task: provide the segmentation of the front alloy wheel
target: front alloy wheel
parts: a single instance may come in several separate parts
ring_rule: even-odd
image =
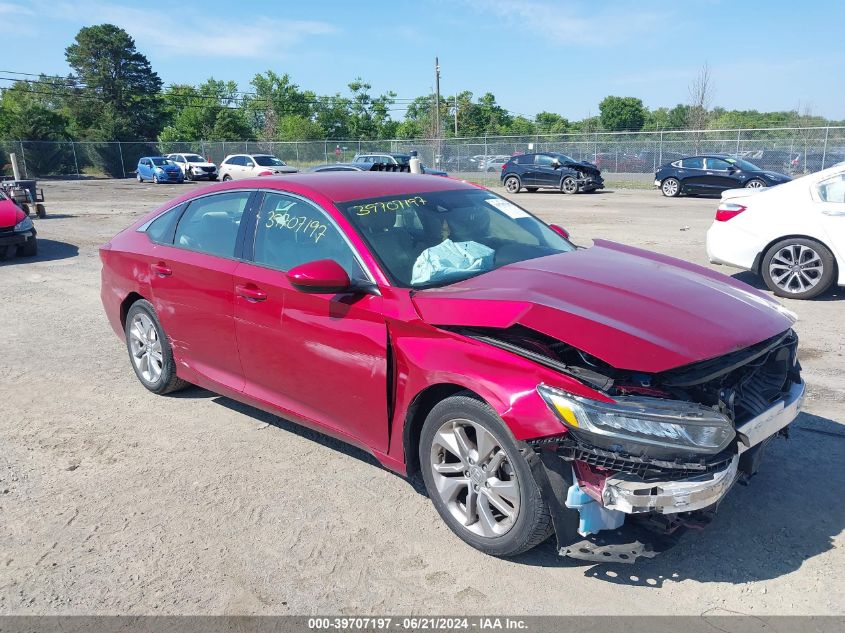
[[[562,180],[561,185],[561,191],[566,194],[574,194],[578,192],[578,185],[576,179],[570,176],[567,176]]]
[[[520,509],[520,499],[518,479],[506,453],[492,434],[485,428],[466,419],[453,419],[444,423],[435,435],[430,452],[430,465],[437,492],[453,517],[469,531],[480,536],[491,537],[505,534],[512,528]]]
[[[485,403],[469,394],[452,396],[438,403],[427,416],[421,433],[419,453],[420,465],[428,494],[440,515],[454,533],[470,545],[486,553],[498,556],[512,556],[528,550],[546,539],[552,532],[550,515],[532,475],[528,461],[497,414]]]

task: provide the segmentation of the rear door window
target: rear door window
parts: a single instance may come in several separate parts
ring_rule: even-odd
[[[208,196],[192,201],[179,221],[175,234],[174,245],[212,255],[229,258],[234,257],[238,234],[242,217],[251,193],[247,191],[221,193]]]
[[[683,168],[690,169],[704,169],[704,159],[701,157],[685,158],[681,164]]]

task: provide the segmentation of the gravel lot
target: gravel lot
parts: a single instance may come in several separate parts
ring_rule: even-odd
[[[731,492],[710,529],[686,535],[679,546],[657,558],[629,566],[593,565],[558,559],[550,542],[513,561],[482,556],[450,533],[426,498],[404,480],[380,468],[366,454],[272,416],[196,388],[169,398],[153,396],[136,381],[123,347],[108,326],[99,301],[99,245],[147,209],[197,184],[158,186],[127,181],[43,182],[50,217],[35,222],[40,236],[39,258],[0,261],[0,318],[6,330],[0,372],[0,614],[313,614],[456,613],[571,614],[845,614],[843,531],[845,524],[845,386],[842,382],[845,347],[842,291],[812,302],[784,302],[799,315],[800,354],[810,392],[805,411],[793,425],[792,439],[774,443],[758,477]],[[588,244],[593,236],[617,240],[705,264],[704,237],[717,201],[699,198],[665,199],[653,191],[615,191],[569,197],[552,193],[520,194],[517,201],[547,220],[567,226],[577,243]]]

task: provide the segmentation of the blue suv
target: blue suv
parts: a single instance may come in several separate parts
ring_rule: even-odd
[[[182,183],[184,180],[184,175],[179,166],[167,158],[158,156],[159,157],[140,157],[136,172],[138,182],[143,182],[149,179],[155,183],[166,182],[171,182]]]
[[[605,187],[599,168],[595,165],[586,161],[580,162],[564,154],[552,152],[524,154],[512,157],[503,166],[500,179],[507,191],[512,194],[519,193],[523,187],[532,193],[540,188],[555,189],[567,194],[573,194],[581,192],[592,192]]]

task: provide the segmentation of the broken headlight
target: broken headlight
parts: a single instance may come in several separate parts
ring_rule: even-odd
[[[711,408],[690,402],[635,396],[617,397],[612,404],[580,397],[546,385],[540,385],[537,390],[551,409],[576,437],[591,444],[612,450],[635,454],[644,452],[646,445],[665,450],[679,449],[698,453],[715,454],[725,449],[736,434],[729,418]]]

